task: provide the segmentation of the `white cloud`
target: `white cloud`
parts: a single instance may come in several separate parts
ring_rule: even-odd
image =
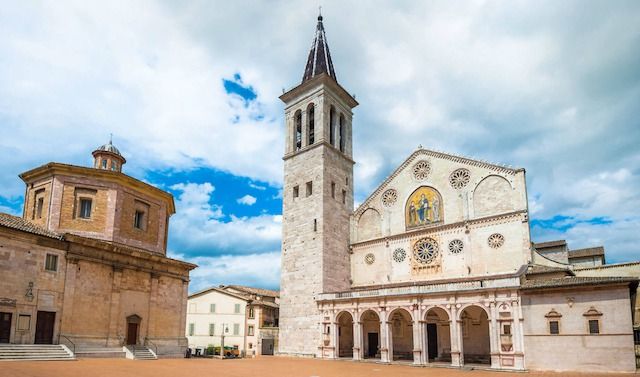
[[[242,197],[237,199],[237,203],[249,206],[251,206],[257,202],[257,198],[248,194]]]

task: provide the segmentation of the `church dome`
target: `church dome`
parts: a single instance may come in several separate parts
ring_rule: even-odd
[[[96,151],[102,151],[109,152],[115,154],[119,156],[123,156],[122,155],[118,149],[113,145],[111,140],[110,139],[109,143],[103,145],[97,148]]]
[[[113,144],[112,139],[110,139],[108,143],[98,147],[92,153],[94,160],[94,168],[105,170],[109,170],[114,171],[121,172],[122,165],[126,163],[126,159],[124,157],[120,152]]]

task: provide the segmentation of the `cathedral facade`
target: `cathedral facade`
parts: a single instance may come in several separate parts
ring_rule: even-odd
[[[475,160],[419,147],[354,210],[353,195],[352,110],[359,103],[338,83],[320,16],[301,84],[280,96],[285,105],[286,145],[284,158],[283,229],[279,354],[410,363],[416,365],[441,364],[457,367],[480,364],[493,369],[525,369],[635,371],[634,324],[638,325],[636,290],[640,273],[640,262],[599,267],[583,268],[536,251],[530,236],[525,170]]]

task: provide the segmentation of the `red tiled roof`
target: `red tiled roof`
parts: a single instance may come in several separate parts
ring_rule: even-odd
[[[55,239],[61,240],[63,239],[63,235],[48,230],[42,227],[32,223],[20,217],[13,216],[6,213],[0,213],[0,226],[5,226],[5,227],[29,233],[33,234],[47,237]]]
[[[553,241],[549,241],[538,243],[534,243],[534,248],[538,249],[543,248],[559,246],[567,245],[566,240],[555,240]]]

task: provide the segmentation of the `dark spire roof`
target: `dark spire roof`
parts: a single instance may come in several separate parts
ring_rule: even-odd
[[[327,74],[337,81],[331,57],[323,24],[323,19],[322,15],[319,15],[315,35],[309,54],[302,81],[303,83],[317,75],[323,73]]]

